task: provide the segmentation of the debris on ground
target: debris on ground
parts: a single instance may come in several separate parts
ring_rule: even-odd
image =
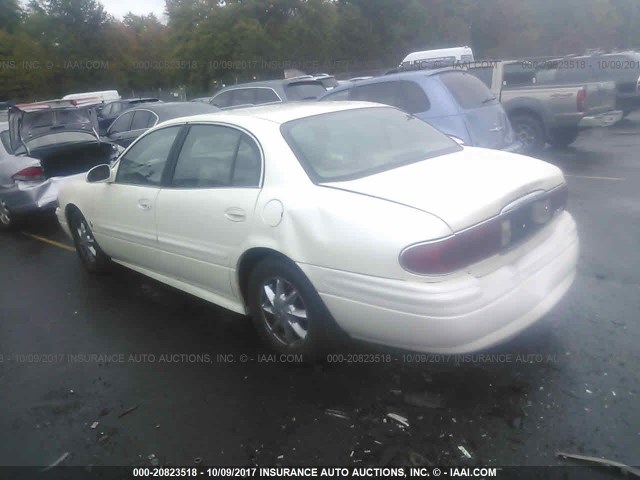
[[[69,452],[66,452],[63,454],[56,460],[48,466],[42,469],[41,472],[45,472],[57,466],[63,462],[68,458],[70,454]]]
[[[422,455],[414,451],[410,451],[409,454],[409,461],[411,465],[416,467],[431,466],[432,464]]]
[[[156,456],[155,454],[151,454],[147,457],[150,461],[153,467],[159,465],[159,460]]]
[[[394,413],[388,413],[387,416],[392,419],[404,426],[409,427],[410,426],[408,421],[407,418],[406,418]]]
[[[136,410],[139,406],[140,405],[136,405],[134,406],[129,408],[124,411],[118,415],[118,418],[121,418]]]
[[[427,392],[422,393],[411,393],[405,394],[404,398],[404,402],[408,404],[416,407],[425,408],[440,408],[443,406],[443,402],[442,398],[438,395],[434,395]]]
[[[197,457],[194,459],[194,463],[196,464],[200,464],[202,461],[201,457]]]
[[[99,424],[100,423],[96,421],[91,424],[90,428],[93,429],[97,428],[97,427]]]
[[[346,413],[339,410],[330,409],[326,409],[325,412],[326,414],[337,418],[346,419],[350,419],[350,418]]]
[[[470,453],[468,451],[464,446],[458,446],[458,448],[466,458],[471,459],[472,457]]]
[[[587,462],[599,465],[613,467],[617,468],[624,473],[628,473],[640,477],[640,469],[632,467],[622,463],[602,458],[595,457],[568,453],[562,452],[558,451],[560,452],[556,452],[556,456],[559,457],[568,458]]]
[[[98,438],[98,442],[100,443],[104,443],[105,442],[110,438],[108,434],[105,434]]]
[[[110,409],[106,407],[102,409],[99,414],[99,417],[103,417],[109,414],[111,410],[111,409]]]

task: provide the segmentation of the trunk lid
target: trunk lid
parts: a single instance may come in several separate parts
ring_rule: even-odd
[[[383,199],[418,209],[437,216],[447,223],[455,233],[497,215],[508,205],[521,198],[534,192],[550,190],[564,183],[564,177],[560,169],[548,163],[528,157],[499,151],[467,147],[462,151],[437,157],[352,181],[326,183],[321,185]]]
[[[97,105],[91,104],[78,106],[75,101],[55,101],[19,105],[9,108],[9,119],[10,143],[14,153],[21,148],[26,148],[29,152],[29,143],[35,139],[50,135],[53,140],[56,134],[62,134],[70,132],[84,132],[93,134],[98,141],[98,121],[96,109]]]

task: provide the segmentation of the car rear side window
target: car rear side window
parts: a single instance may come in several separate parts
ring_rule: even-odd
[[[149,128],[150,124],[155,120],[155,116],[152,112],[144,110],[139,110],[135,112],[133,120],[131,126],[131,131]]]
[[[285,88],[285,92],[288,100],[292,101],[309,100],[317,99],[318,98],[326,93],[325,87],[319,81],[307,81],[305,82],[296,82],[287,84]]]
[[[232,106],[253,105],[255,101],[255,88],[242,88],[240,89],[233,90],[233,95]]]
[[[233,95],[233,90],[221,93],[213,98],[210,103],[220,108],[225,108],[231,106],[232,99]]]
[[[246,134],[233,128],[214,125],[194,125],[190,129],[179,155],[171,184],[177,188],[210,188],[236,186],[241,187],[253,187],[258,186],[261,172],[261,161],[260,152],[254,141]]]
[[[399,108],[409,113],[416,113],[425,112],[430,109],[430,103],[423,89],[417,83],[410,81],[402,80],[400,81],[394,81],[380,82],[358,86],[352,89],[351,100],[367,101],[385,104]]]
[[[257,105],[280,102],[281,101],[279,97],[273,89],[269,88],[257,88],[255,96],[255,104]]]
[[[173,126],[154,131],[143,137],[131,147],[120,160],[116,177],[116,183],[146,186],[157,186],[161,184],[163,172],[173,145],[182,126]]]
[[[121,133],[129,131],[133,118],[133,112],[128,112],[123,114],[115,120],[109,130],[109,134],[117,133]]]
[[[462,72],[441,73],[440,78],[442,82],[452,95],[460,107],[464,109],[473,109],[498,102],[491,91],[477,78],[470,74]]]

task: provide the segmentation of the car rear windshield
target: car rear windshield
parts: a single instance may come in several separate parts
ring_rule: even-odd
[[[308,81],[306,82],[297,82],[286,85],[285,89],[286,95],[288,100],[293,101],[316,99],[327,92],[325,88],[319,81]]]
[[[441,73],[440,79],[453,96],[460,107],[464,109],[473,109],[488,105],[497,103],[497,100],[493,94],[482,81],[471,74],[460,72]]]
[[[316,183],[352,180],[460,150],[460,146],[450,138],[420,119],[394,108],[377,107],[347,110],[318,115],[295,120],[282,125],[281,130],[284,137],[311,179]]]

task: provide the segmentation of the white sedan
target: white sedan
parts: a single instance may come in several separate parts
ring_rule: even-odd
[[[105,165],[92,169],[84,180],[65,185],[59,196],[58,218],[63,228],[74,240],[80,259],[91,272],[102,271],[113,261],[233,311],[251,316],[262,338],[280,353],[318,354],[336,332],[345,332],[354,338],[417,351],[443,353],[465,353],[489,347],[519,333],[545,315],[569,289],[575,275],[579,244],[574,219],[564,210],[568,190],[561,170],[543,161],[511,153],[462,146],[424,122],[394,108],[370,103],[324,102],[264,106],[172,120],[149,131],[129,147],[112,167]]]

